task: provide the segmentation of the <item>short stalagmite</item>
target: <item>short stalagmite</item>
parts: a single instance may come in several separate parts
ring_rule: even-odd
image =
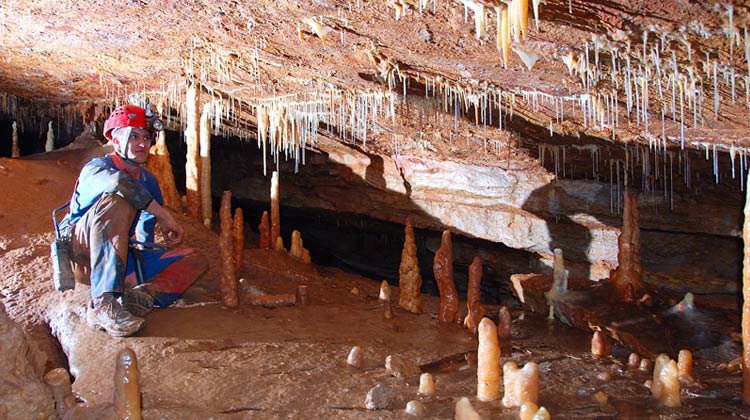
[[[211,161],[210,157],[211,141],[211,133],[209,116],[211,103],[205,103],[200,118],[199,133],[200,177],[199,175],[200,185],[201,213],[202,222],[205,226],[210,228],[212,223],[212,212],[211,179]]]
[[[640,239],[639,216],[637,204],[638,193],[626,188],[623,199],[623,221],[621,233],[618,239],[618,267],[611,275],[611,279],[620,297],[624,300],[631,300],[636,299],[643,294],[645,288],[642,277],[640,250]]]
[[[454,280],[453,271],[453,263],[452,244],[450,232],[446,230],[442,233],[441,245],[435,254],[433,268],[440,295],[440,301],[437,319],[440,322],[456,322],[458,310],[458,296]]]
[[[259,248],[267,250],[271,249],[270,226],[268,216],[268,212],[264,211],[262,215],[261,221],[258,227],[259,229]]]
[[[693,358],[692,353],[688,350],[684,349],[679,351],[677,365],[678,363],[679,377],[680,381],[684,383],[691,383],[694,381],[693,374]]]
[[[383,317],[386,319],[392,319],[394,316],[391,300],[389,299],[384,301],[383,302]]]
[[[166,136],[165,131],[158,132],[155,145],[150,148],[150,156],[146,163],[146,168],[155,175],[158,181],[164,201],[164,206],[172,210],[182,213],[182,203],[180,195],[176,187],[171,162],[171,158],[166,143]],[[160,105],[159,114],[163,113]]]
[[[391,298],[391,289],[389,284],[386,280],[382,280],[380,286],[378,300],[383,301],[389,301]]]
[[[200,177],[199,122],[197,110],[198,104],[198,91],[195,83],[190,83],[187,89],[186,98],[186,106],[187,110],[186,115],[185,142],[187,146],[185,171],[186,175],[186,195],[187,213],[189,217],[202,223],[203,222],[201,209],[202,203],[200,196]]]
[[[493,401],[499,397],[500,379],[500,351],[496,327],[492,321],[488,318],[482,318],[478,328],[477,378],[478,383],[477,388],[477,399],[481,401]]]
[[[279,175],[278,171],[273,171],[271,181],[271,234],[270,236],[272,245],[274,243],[274,249],[276,249],[277,238],[280,238],[280,220],[279,197]]]
[[[297,285],[296,296],[296,303],[302,305],[307,305],[309,302],[309,286],[305,285],[299,285],[298,287]]]
[[[116,363],[114,379],[114,399],[113,397],[114,410],[116,418],[122,420],[138,420],[142,419],[141,405],[141,398],[138,365],[135,352],[129,348],[124,348],[118,352],[116,359]]]
[[[521,420],[550,420],[551,416],[545,407],[538,407],[536,403],[530,401],[526,401],[521,405],[520,409],[519,416]]]
[[[45,150],[46,152],[50,152],[54,150],[54,143],[55,139],[53,125],[53,121],[50,120],[48,123],[47,138],[47,140],[45,146]]]
[[[418,394],[423,397],[432,397],[435,393],[435,388],[433,376],[429,373],[422,373],[420,377],[419,385]]]
[[[659,401],[662,406],[669,407],[677,407],[681,406],[680,391],[679,370],[676,362],[665,355],[661,353],[656,360],[651,388],[652,394]]]
[[[607,336],[603,332],[599,331],[595,331],[592,336],[591,343],[591,352],[594,356],[599,357],[604,357],[609,355],[611,351],[611,344]]]
[[[286,249],[284,245],[283,239],[281,236],[277,236],[275,240],[273,249],[278,252],[286,252]]]
[[[553,284],[550,290],[544,295],[547,299],[549,307],[549,319],[554,319],[555,312],[554,307],[556,301],[564,296],[567,292],[568,275],[564,265],[563,251],[559,248],[554,248],[553,273]]]
[[[219,245],[220,251],[220,269],[221,273],[220,280],[220,292],[223,305],[229,307],[236,307],[239,305],[238,290],[234,260],[232,231],[233,223],[231,208],[231,191],[224,191],[221,202],[220,215],[220,225],[221,227]]]
[[[637,353],[632,353],[629,355],[628,362],[628,367],[632,369],[636,369],[640,366],[641,359],[640,355]]]
[[[411,218],[407,218],[405,228],[405,237],[399,270],[399,306],[413,313],[421,313],[422,309],[421,290],[422,279],[419,270],[416,245],[414,235]]]
[[[480,256],[475,256],[472,261],[469,267],[468,277],[467,302],[467,315],[464,321],[464,326],[473,333],[477,333],[477,329],[480,321],[484,315],[484,309],[481,305],[481,290],[482,268],[482,262]]]
[[[512,323],[512,318],[510,312],[506,306],[502,306],[498,312],[498,318],[497,331],[499,340],[506,339],[510,336],[510,332]]]
[[[244,265],[244,218],[242,209],[238,207],[235,211],[232,228],[233,254],[233,260],[236,271],[242,270]]]
[[[473,407],[467,397],[461,397],[456,404],[454,420],[481,420],[481,418],[477,411]]]
[[[539,384],[538,373],[538,365],[532,361],[523,366],[520,370],[515,362],[508,361],[503,366],[504,397],[503,395],[502,403],[506,408],[519,407],[525,402],[529,401],[537,404]]]
[[[362,350],[360,346],[353,346],[349,353],[347,357],[347,364],[353,367],[357,368],[361,368],[363,364],[363,355]]]
[[[423,417],[426,413],[426,409],[424,405],[420,401],[412,400],[406,403],[405,412],[410,415],[416,417]]]
[[[291,240],[290,254],[295,258],[307,264],[310,264],[309,254],[308,250],[304,248],[302,239],[301,234],[298,230],[293,230]]]

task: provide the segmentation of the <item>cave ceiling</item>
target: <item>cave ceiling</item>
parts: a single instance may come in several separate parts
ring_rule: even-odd
[[[394,154],[409,148],[451,159],[497,164],[512,157],[521,165],[528,156],[514,152],[522,145],[547,144],[642,144],[668,149],[719,147],[720,151],[743,154],[750,143],[750,80],[746,4],[687,1],[528,1],[525,20],[522,0],[508,2],[475,0],[317,1],[197,1],[193,0],[43,1],[14,0],[0,5],[0,106],[4,113],[19,119],[51,111],[64,125],[66,117],[100,122],[108,107],[127,101],[162,103],[171,123],[184,127],[186,87],[194,83],[201,93],[199,104],[208,103],[216,133],[254,139],[259,118],[296,121],[293,132],[312,135],[324,127],[338,141],[355,143],[372,152]]]

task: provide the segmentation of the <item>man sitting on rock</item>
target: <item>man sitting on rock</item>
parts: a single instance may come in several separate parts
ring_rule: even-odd
[[[155,133],[163,128],[161,122],[141,107],[126,105],[114,109],[104,125],[104,135],[112,144],[114,152],[102,157],[94,158],[83,167],[73,193],[68,214],[62,222],[61,228],[71,236],[71,257],[78,281],[90,280],[92,300],[87,311],[87,321],[93,328],[106,330],[112,336],[129,336],[140,330],[144,323],[144,316],[155,306],[165,307],[174,302],[206,268],[206,260],[191,249],[171,250],[155,243],[155,227],[158,222],[165,243],[170,246],[180,243],[184,233],[183,229],[163,206],[163,198],[155,176],[144,168]]]

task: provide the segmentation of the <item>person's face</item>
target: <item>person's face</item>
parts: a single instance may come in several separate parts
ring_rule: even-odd
[[[130,131],[129,139],[125,144],[121,144],[117,139],[118,146],[123,154],[124,155],[133,162],[137,164],[142,164],[147,161],[152,140],[152,135],[150,131],[145,129],[132,127]]]

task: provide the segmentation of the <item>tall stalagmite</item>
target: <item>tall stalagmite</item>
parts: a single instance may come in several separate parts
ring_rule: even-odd
[[[618,268],[612,273],[611,278],[618,293],[623,300],[633,300],[642,294],[645,288],[643,283],[640,253],[640,240],[639,217],[637,205],[638,192],[627,189],[624,191],[623,222],[621,233],[618,239]]]
[[[18,133],[18,129],[17,122],[13,120],[12,127],[12,147],[11,156],[12,158],[16,158],[20,157],[20,153]]]
[[[473,333],[477,333],[478,326],[484,315],[484,310],[480,303],[481,297],[482,262],[480,256],[475,256],[469,268],[468,277],[467,302],[468,312],[463,325]]]
[[[438,322],[456,322],[458,309],[458,297],[455,285],[453,271],[453,263],[452,244],[450,232],[446,230],[442,233],[441,245],[435,255],[433,268],[436,281],[439,289],[440,299],[438,318]]]
[[[244,218],[242,209],[238,207],[235,211],[232,228],[233,250],[233,260],[236,272],[242,269],[244,264],[244,260],[243,256],[244,252]]]
[[[209,116],[211,103],[206,103],[203,108],[200,119],[200,131],[199,135],[200,155],[200,190],[199,195],[201,199],[201,215],[203,223],[206,227],[211,227],[212,215],[211,177],[211,162],[210,158],[211,140],[211,132]]]
[[[261,221],[259,225],[259,248],[268,250],[271,249],[270,228],[268,217],[268,212],[264,211],[262,215]]]
[[[117,419],[124,420],[142,420],[141,397],[139,379],[139,373],[137,359],[134,351],[130,348],[124,348],[118,352],[116,359],[116,363],[114,379],[114,397],[113,395],[114,411]]]
[[[271,187],[271,244],[276,244],[278,240],[277,239],[280,235],[280,220],[279,197],[279,186],[278,171],[272,172]]]
[[[186,105],[187,109],[186,116],[185,141],[187,146],[186,161],[186,192],[187,212],[188,216],[197,221],[202,222],[200,190],[200,172],[199,141],[198,128],[199,124],[197,111],[198,101],[198,94],[196,85],[192,82],[187,89],[186,98]]]
[[[221,270],[220,285],[220,291],[223,305],[229,307],[236,307],[239,305],[235,267],[233,259],[234,255],[233,248],[233,238],[232,236],[233,222],[231,210],[231,191],[224,191],[222,198],[220,212],[220,223],[221,229],[219,245],[220,249],[220,266]]]
[[[171,158],[166,143],[166,136],[165,131],[160,131],[157,135],[156,144],[150,148],[150,156],[146,164],[146,168],[156,176],[159,185],[162,192],[165,207],[180,213],[182,212],[182,204],[180,195],[176,187],[171,162]],[[159,108],[159,115],[163,111]]]
[[[744,405],[750,405],[750,178],[748,176],[746,192],[746,201],[744,209],[743,239],[744,243],[743,270],[743,300],[741,324],[742,338],[742,374],[743,378],[742,401]]]
[[[54,150],[54,143],[55,139],[53,127],[53,121],[50,120],[48,124],[48,128],[46,140],[45,149],[46,152],[50,152]]]
[[[411,218],[407,218],[405,228],[405,237],[399,270],[399,306],[413,313],[421,313],[422,309],[421,290],[422,279],[419,270],[416,245],[414,235]]]

